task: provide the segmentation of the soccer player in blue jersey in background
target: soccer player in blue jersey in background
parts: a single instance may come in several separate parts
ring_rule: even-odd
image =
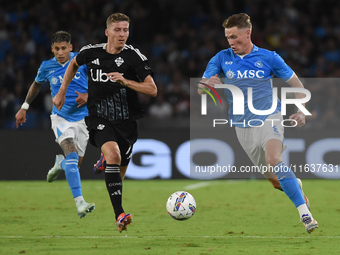
[[[79,167],[84,156],[89,136],[87,128],[84,119],[88,114],[87,105],[86,107],[88,86],[87,75],[87,69],[85,65],[78,69],[77,73],[72,81],[66,94],[66,99],[64,107],[59,111],[54,105],[51,115],[52,129],[56,137],[56,141],[63,150],[65,157],[62,155],[56,155],[55,165],[49,171],[47,175],[47,182],[53,182],[56,178],[63,169],[76,204],[78,215],[81,218],[86,217],[87,213],[92,212],[95,207],[95,203],[86,203],[82,195]],[[21,125],[26,122],[26,112],[33,101],[38,94],[44,82],[48,80],[50,84],[52,98],[58,92],[66,70],[69,64],[71,59],[75,57],[77,53],[72,52],[71,35],[64,31],[58,31],[52,36],[51,43],[51,49],[54,54],[54,58],[42,62],[35,80],[30,87],[24,103],[15,116],[17,129]]]
[[[260,48],[254,45],[251,40],[252,26],[249,15],[242,13],[238,14],[234,14],[224,21],[225,35],[231,48],[220,51],[209,62],[201,82],[213,86],[216,84],[222,84],[220,77],[221,74],[225,79],[225,84],[231,84],[241,89],[246,99],[248,86],[253,88],[253,105],[256,110],[266,110],[271,108],[272,104],[272,83],[271,79],[274,75],[284,80],[292,87],[299,88],[303,88],[303,85],[295,73],[284,61],[279,55],[272,51]],[[264,174],[274,187],[283,190],[294,204],[299,212],[300,218],[307,232],[311,233],[318,227],[318,223],[313,217],[309,209],[309,203],[307,198],[303,193],[301,180],[297,179],[293,171],[286,166],[282,159],[284,129],[282,125],[273,125],[271,121],[265,123],[260,127],[251,127],[247,124],[249,120],[259,119],[263,121],[266,119],[277,119],[282,120],[280,100],[278,100],[277,108],[270,115],[256,115],[249,111],[247,102],[245,102],[244,109],[245,115],[233,115],[233,98],[231,92],[227,89],[224,90],[230,107],[229,112],[229,119],[234,123],[237,136],[241,145],[253,163],[259,167],[268,165],[274,169],[274,172],[266,172]],[[299,128],[305,124],[305,115],[299,111],[289,117]],[[296,93],[296,98],[303,98],[304,94],[300,93]],[[208,89],[205,85],[199,84],[200,88]],[[200,95],[205,92],[198,88],[198,92]]]

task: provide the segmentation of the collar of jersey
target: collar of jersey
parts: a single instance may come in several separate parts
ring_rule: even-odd
[[[106,51],[107,44],[106,42],[103,46],[103,49]],[[126,44],[125,44],[122,50],[122,51],[127,49],[126,46]]]
[[[234,55],[235,55],[241,58],[242,59],[247,56],[251,55],[253,53],[258,51],[258,47],[257,46],[253,44],[253,48],[252,51],[248,54],[241,56],[237,54],[236,54],[232,51]]]

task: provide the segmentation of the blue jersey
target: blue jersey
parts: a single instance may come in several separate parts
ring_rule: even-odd
[[[66,99],[64,105],[60,111],[53,105],[52,113],[62,117],[67,120],[73,122],[83,119],[88,113],[87,107],[88,106],[84,105],[78,108],[78,103],[74,100],[79,96],[74,92],[76,91],[80,93],[87,93],[88,89],[87,70],[86,65],[80,66],[75,76],[69,85],[66,94]],[[53,97],[57,94],[62,83],[65,72],[70,62],[70,61],[64,64],[60,64],[55,57],[47,61],[43,61],[38,71],[35,81],[38,83],[42,83],[48,80],[50,84],[52,97]],[[77,53],[70,52],[70,60],[75,57]]]
[[[230,106],[229,111],[229,118],[233,123],[242,122],[241,124],[235,124],[235,126],[244,127],[249,127],[248,121],[254,119],[259,119],[263,121],[269,116],[267,115],[256,115],[249,111],[247,100],[248,94],[248,88],[251,87],[253,92],[253,105],[256,110],[266,110],[271,108],[272,104],[272,78],[274,75],[286,81],[290,79],[294,73],[293,71],[277,53],[258,47],[254,45],[252,51],[248,54],[242,57],[234,53],[231,48],[219,52],[210,60],[206,69],[203,75],[204,78],[209,78],[217,74],[217,75],[225,77],[225,84],[230,84],[236,86],[241,89],[244,95],[244,115],[233,115],[233,98],[231,92],[227,89],[225,89],[225,94]],[[281,103],[278,98],[277,107],[273,112],[274,113],[281,111]],[[260,125],[261,121],[255,122],[255,121],[250,124],[253,125]],[[242,124],[245,119],[245,125]]]

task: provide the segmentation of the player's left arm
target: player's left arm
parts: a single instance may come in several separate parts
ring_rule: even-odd
[[[303,112],[299,111],[296,113],[291,115],[289,118],[295,120],[297,123],[296,127],[300,127],[305,125],[305,115]],[[295,73],[294,73],[292,77],[288,80],[286,81],[291,87],[300,88],[304,88],[304,87],[301,81]],[[299,99],[305,97],[305,94],[301,93],[295,93],[295,97]],[[292,120],[291,124],[293,125],[295,124]],[[302,105],[305,106],[304,102]]]
[[[149,75],[145,78],[143,82],[138,82],[131,80],[125,79],[121,73],[117,72],[111,72],[113,73],[109,73],[106,75],[110,78],[109,79],[117,82],[135,91],[149,96],[156,97],[157,95],[157,88],[155,83],[151,75]]]
[[[294,72],[284,61],[276,52],[272,52],[272,68],[273,72],[276,76],[281,78],[287,82],[291,87],[298,88],[304,88],[303,84],[302,83],[298,77]],[[296,124],[297,128],[298,127],[305,125],[305,114],[299,111],[296,113],[291,115],[289,118],[296,121],[291,121],[292,126]],[[304,98],[305,95],[302,93],[295,93],[295,97],[298,98]],[[305,106],[304,103],[303,106]]]

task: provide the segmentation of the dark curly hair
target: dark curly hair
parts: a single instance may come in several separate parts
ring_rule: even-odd
[[[64,31],[59,31],[55,33],[54,33],[51,38],[51,44],[63,42],[71,43],[71,36],[68,32]]]

